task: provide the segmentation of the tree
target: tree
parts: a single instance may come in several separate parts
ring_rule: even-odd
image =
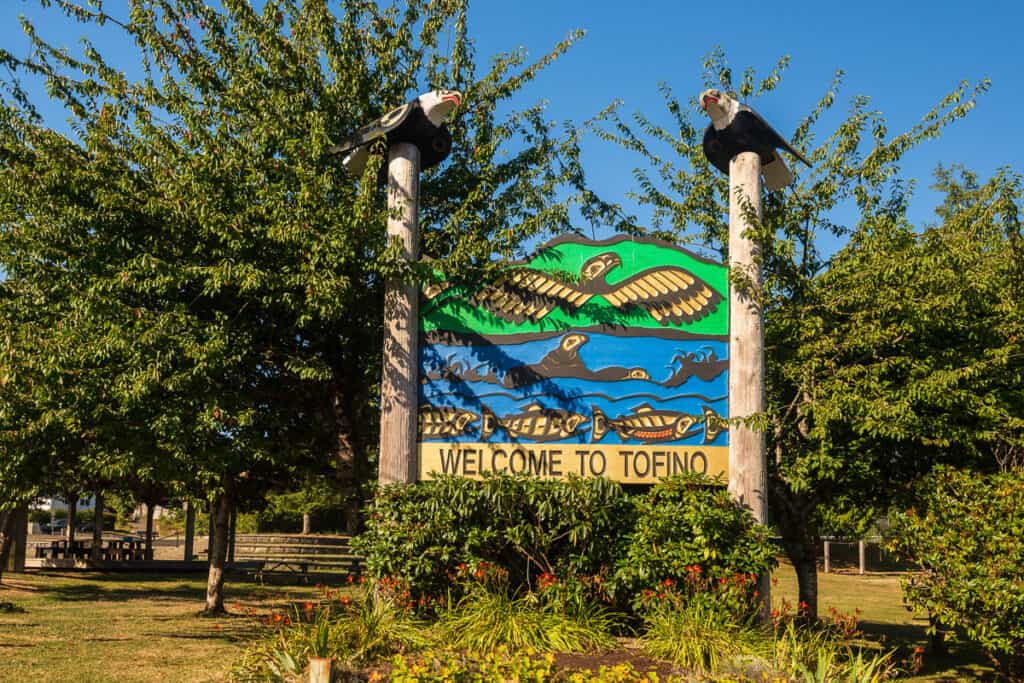
[[[215,520],[207,609],[220,612],[228,514],[241,495],[258,495],[329,456],[348,500],[353,502],[360,478],[370,476],[376,435],[382,284],[385,277],[428,278],[429,264],[404,264],[385,238],[385,200],[377,179],[383,160],[378,153],[358,180],[348,176],[327,149],[352,130],[431,86],[463,90],[466,105],[451,126],[455,144],[450,160],[425,175],[421,190],[422,249],[447,271],[474,278],[492,269],[492,256],[514,256],[522,243],[540,235],[569,229],[572,201],[594,220],[615,211],[586,192],[574,128],[557,129],[544,119],[542,103],[500,117],[496,110],[576,39],[574,34],[532,65],[521,52],[499,55],[488,71],[477,72],[463,0],[382,4],[360,0],[271,0],[259,12],[244,0],[227,0],[214,9],[197,0],[133,0],[124,17],[67,0],[56,1],[66,16],[135,45],[143,72],[136,81],[115,67],[87,40],[78,56],[55,49],[25,23],[34,48],[26,60],[0,49],[0,60],[11,72],[39,77],[72,119],[70,136],[49,129],[16,76],[7,77],[0,129],[0,264],[10,277],[9,318],[22,318],[26,330],[57,332],[37,351],[11,337],[5,347],[18,372],[39,375],[9,414],[12,449],[61,414],[60,437],[78,444],[94,438],[87,465],[163,483],[173,495],[210,496]],[[72,404],[52,384],[77,373],[87,378]],[[27,485],[36,481],[27,458],[17,455]],[[75,325],[54,325],[71,310]]]
[[[1020,371],[1017,340],[999,328],[997,310],[1005,312],[1008,296],[989,297],[1007,283],[983,252],[1006,245],[1005,236],[972,251],[967,226],[944,221],[948,229],[919,237],[906,220],[907,185],[899,179],[899,161],[911,147],[938,136],[946,125],[965,116],[989,83],[961,84],[906,132],[890,136],[885,120],[864,95],[852,98],[849,116],[819,142],[816,134],[822,115],[834,106],[843,75],[838,71],[822,98],[795,129],[793,146],[804,151],[814,166],[785,191],[765,193],[762,220],[751,229],[760,248],[764,287],[753,293],[766,315],[767,411],[749,421],[768,433],[770,510],[798,576],[800,600],[809,605],[808,617],[817,618],[816,544],[822,533],[860,530],[922,472],[938,461],[967,462],[978,456],[1009,417],[1020,417],[1008,381]],[[694,98],[683,103],[662,85],[672,124],[668,128],[639,113],[629,122],[614,109],[607,111],[600,135],[639,154],[648,167],[636,170],[638,202],[652,209],[654,232],[671,239],[685,239],[727,255],[728,180],[709,166],[700,147],[705,122]],[[752,68],[744,71],[737,88],[724,54],[716,49],[705,61],[705,87],[722,87],[746,101],[777,89],[789,60],[784,58],[760,81]],[[831,259],[822,253],[822,235],[846,240],[846,246]],[[834,210],[845,203],[857,207],[856,223],[837,224]],[[1001,176],[990,189],[994,197],[1005,196],[1013,182]],[[1019,207],[1002,199],[1003,217],[1019,224]],[[964,210],[987,212],[992,208],[976,197]]]
[[[894,548],[916,568],[901,581],[907,602],[946,627],[963,629],[969,638],[978,641],[1010,681],[1024,680],[1024,545],[1024,507],[1019,503],[1024,495],[1024,469],[989,475],[942,468],[923,480],[919,489],[920,506],[895,516],[892,531]]]

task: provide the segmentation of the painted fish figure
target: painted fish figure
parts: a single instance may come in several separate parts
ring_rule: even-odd
[[[598,406],[592,406],[594,423],[591,435],[591,442],[601,441],[609,431],[615,431],[623,441],[640,441],[646,443],[656,443],[681,440],[696,435],[703,424],[705,444],[711,442],[723,429],[727,428],[725,421],[708,406],[703,406],[703,415],[693,415],[681,412],[656,409],[645,403],[634,408],[632,414],[609,419]]]
[[[480,419],[476,413],[452,407],[443,407],[427,404],[420,407],[418,414],[418,427],[420,436],[426,438],[449,436],[457,436],[466,432],[470,425]]]
[[[588,417],[566,410],[545,408],[537,402],[526,407],[521,414],[499,417],[485,407],[482,412],[481,437],[485,439],[499,429],[503,429],[509,436],[544,442],[561,440],[574,436],[579,428],[590,421]]]
[[[708,443],[714,440],[721,431],[728,431],[728,421],[720,415],[715,412],[710,406],[702,406],[704,417],[705,432],[704,439],[704,443]]]

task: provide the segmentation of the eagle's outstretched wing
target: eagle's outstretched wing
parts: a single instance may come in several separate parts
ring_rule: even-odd
[[[548,315],[557,305],[577,309],[593,296],[581,291],[575,286],[557,279],[550,274],[529,268],[520,268],[512,271],[495,282],[476,293],[472,299],[473,303],[484,308],[497,317],[515,324],[520,324],[527,320],[536,322]]]
[[[747,112],[753,116],[767,131],[772,138],[772,146],[776,148],[780,148],[785,150],[809,167],[811,167],[811,163],[780,134],[762,117],[748,105],[742,104],[738,107],[741,112]]]
[[[338,145],[326,151],[330,154],[345,153],[364,146],[385,135],[402,123],[411,113],[417,105],[417,100],[413,100],[392,110],[373,122],[359,129],[352,135],[344,140]]]
[[[649,268],[613,286],[603,297],[621,311],[631,306],[638,306],[646,310],[661,325],[690,323],[699,320],[715,311],[723,297],[698,277],[683,268],[672,266]]]

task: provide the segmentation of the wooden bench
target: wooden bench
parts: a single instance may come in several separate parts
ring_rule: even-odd
[[[285,572],[299,574],[306,583],[311,574],[361,574],[365,565],[361,557],[352,554],[349,546],[350,536],[281,534],[240,534],[235,537],[235,561],[255,561],[260,564],[254,573],[256,578],[261,584],[266,574],[272,572]]]

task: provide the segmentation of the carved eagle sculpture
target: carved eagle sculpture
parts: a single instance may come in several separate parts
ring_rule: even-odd
[[[623,262],[615,252],[605,252],[592,257],[583,264],[578,284],[563,282],[550,274],[530,268],[517,268],[472,296],[473,303],[484,308],[497,317],[514,324],[539,321],[557,307],[576,311],[593,297],[600,296],[622,312],[635,307],[642,308],[662,325],[692,323],[714,312],[722,299],[721,295],[692,273],[678,266],[660,266],[647,269],[615,284],[608,284],[606,276]]]
[[[761,159],[766,188],[771,191],[779,190],[793,182],[794,176],[777,150],[784,150],[809,167],[810,162],[748,105],[739,102],[720,90],[710,89],[700,93],[700,104],[712,120],[706,131],[703,140],[703,150],[708,161],[727,176],[731,159],[741,152],[750,151],[757,153]]]
[[[329,154],[347,153],[342,162],[343,166],[353,175],[361,175],[369,159],[371,142],[384,137],[390,145],[397,142],[410,142],[418,147],[421,155],[420,168],[424,170],[444,160],[451,150],[451,137],[444,123],[451,112],[461,104],[461,92],[448,90],[432,90],[403,105],[392,110],[377,120],[358,130],[340,144],[328,150]]]

